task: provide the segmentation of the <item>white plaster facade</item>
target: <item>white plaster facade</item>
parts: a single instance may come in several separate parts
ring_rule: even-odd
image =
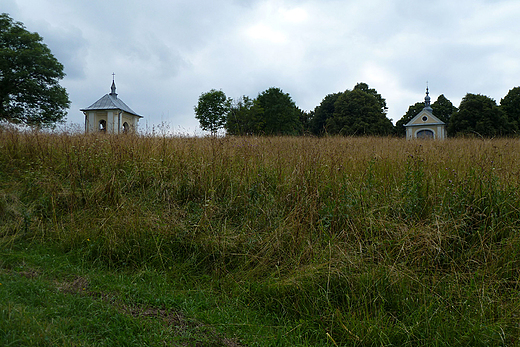
[[[114,134],[119,134],[135,132],[137,128],[139,119],[144,117],[137,114],[125,104],[122,100],[117,97],[116,89],[114,81],[113,81],[110,94],[105,95],[89,107],[80,110],[85,114],[85,132],[87,133],[102,132]]]
[[[137,128],[139,118],[135,115],[133,115],[121,110],[94,110],[90,111],[84,111],[85,119],[85,133],[91,133],[101,131],[108,133],[116,134],[134,132]]]
[[[440,120],[431,113],[423,109],[423,110],[408,123],[405,125],[406,129],[406,139],[426,138],[439,139],[444,140],[446,137],[445,123]]]

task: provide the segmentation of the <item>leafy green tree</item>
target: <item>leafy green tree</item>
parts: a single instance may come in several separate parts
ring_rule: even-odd
[[[297,107],[297,109],[299,121],[301,125],[301,133],[303,134],[307,134],[311,133],[311,131],[310,127],[311,121],[314,115],[314,111],[307,112]]]
[[[264,134],[271,135],[293,135],[301,133],[302,129],[302,126],[300,122],[298,109],[289,94],[284,92],[278,88],[272,87],[258,95],[257,100],[263,111],[263,119],[264,125],[262,131]]]
[[[383,112],[386,112],[387,110],[386,100],[374,89],[373,88],[369,88],[368,84],[361,82],[362,83],[357,83],[353,90],[359,90],[364,92],[375,97],[380,107]]]
[[[234,102],[227,117],[226,128],[228,134],[233,135],[243,135],[247,134],[266,135],[292,135],[301,134],[303,130],[302,122],[308,122],[309,115],[296,107],[289,94],[284,93],[281,89],[272,87],[259,94],[257,98],[253,100],[245,96]]]
[[[425,106],[424,102],[418,102],[413,105],[409,106],[408,110],[404,116],[399,120],[396,123],[394,130],[394,134],[398,136],[405,136],[406,134],[406,128],[403,126],[410,122],[413,118],[423,110]]]
[[[458,110],[442,93],[437,99],[431,106],[432,107],[434,116],[435,116],[445,123],[448,124],[452,114]]]
[[[210,131],[213,135],[220,129],[223,127],[226,121],[226,116],[230,109],[230,102],[223,91],[213,89],[208,92],[201,94],[198,101],[198,105],[194,108],[196,116],[194,116],[198,119],[202,129],[206,131]]]
[[[505,97],[501,99],[500,106],[501,108],[506,114],[510,123],[511,128],[512,132],[517,132],[520,126],[520,87],[516,87],[511,89]]]
[[[334,93],[326,96],[325,97],[320,104],[320,105],[315,108],[313,116],[310,121],[310,129],[313,135],[323,135],[326,131],[326,124],[327,120],[333,117],[334,113],[334,105],[337,100],[342,93]]]
[[[468,93],[462,100],[458,111],[451,116],[448,128],[449,135],[464,134],[475,134],[486,137],[490,137],[500,135],[506,135],[509,131],[509,126],[506,114],[499,108],[494,100],[485,95]]]
[[[351,91],[347,90],[339,96],[334,105],[334,112],[333,117],[328,119],[326,123],[327,130],[332,134],[351,135],[388,135],[392,133],[393,129],[393,124],[386,116],[386,101],[373,89],[365,88],[363,84],[359,84]]]
[[[252,99],[246,96],[244,96],[234,101],[231,105],[230,110],[226,118],[225,128],[228,135],[243,135],[260,134],[264,128],[263,111],[257,100]]]
[[[59,80],[64,77],[63,66],[54,56],[38,34],[27,31],[22,23],[13,21],[8,14],[4,13],[0,15],[0,120],[33,126],[51,126],[58,122],[63,122],[66,115],[66,111],[70,105],[69,97],[65,89],[59,85]]]

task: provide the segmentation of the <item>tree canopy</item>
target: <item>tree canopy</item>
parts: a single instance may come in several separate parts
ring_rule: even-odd
[[[227,121],[225,127],[229,135],[237,135],[254,134],[275,135],[294,135],[301,134],[303,130],[302,122],[307,124],[309,115],[298,108],[288,93],[284,93],[281,89],[272,87],[259,94],[256,99],[253,100],[246,96],[244,96],[233,103],[227,116]]]
[[[453,106],[452,102],[446,98],[442,93],[437,99],[431,106],[432,107],[434,116],[435,116],[445,123],[448,124],[452,114],[458,110],[455,106]]]
[[[288,135],[311,134],[320,136],[325,134],[355,136],[378,136],[393,135],[404,136],[406,132],[405,125],[424,109],[424,102],[418,102],[410,106],[404,116],[397,121],[395,127],[387,116],[386,100],[374,89],[369,87],[367,83],[358,83],[353,89],[326,95],[321,102],[313,111],[307,112],[297,107],[290,95],[275,87],[270,88],[261,93],[254,99],[244,96],[233,101],[227,100],[223,94],[219,102],[226,103],[225,114],[219,118],[220,126],[224,125],[228,135]],[[520,126],[520,87],[515,87],[502,99],[499,107],[493,99],[483,95],[469,93],[462,99],[459,110],[442,93],[431,105],[432,114],[445,123],[449,135],[470,133],[482,136],[495,136],[515,134]]]
[[[226,121],[226,116],[230,108],[230,102],[223,91],[213,89],[208,92],[201,94],[198,100],[198,105],[194,107],[196,117],[199,121],[201,128],[206,131],[210,131],[212,134],[216,134],[218,130],[222,128]]]
[[[326,126],[330,134],[353,135],[388,135],[392,133],[393,129],[393,124],[386,116],[386,101],[373,89],[368,88],[368,85],[359,82],[352,91],[348,90],[341,94],[336,101],[334,105],[334,112],[333,117],[328,119]]]
[[[314,115],[314,111],[307,111],[301,110],[298,106],[297,108],[297,112],[300,125],[300,133],[303,134],[311,134],[312,132],[310,127],[311,125],[311,120],[313,119]]]
[[[448,127],[448,133],[452,135],[461,134],[474,134],[486,137],[490,137],[500,135],[506,135],[509,131],[509,126],[506,114],[499,108],[494,100],[487,96],[479,94],[474,94],[468,93],[462,100],[458,111],[451,116]]]
[[[500,106],[505,113],[508,118],[512,132],[517,132],[520,126],[520,87],[516,87],[511,89],[505,97],[501,99]]]
[[[260,94],[257,98],[258,103],[263,111],[262,116],[264,125],[262,131],[264,133],[270,135],[295,135],[300,133],[302,129],[302,126],[300,122],[298,109],[289,94],[283,92],[280,88],[271,87]]]
[[[260,106],[257,100],[249,98],[248,96],[243,96],[240,98],[233,101],[226,119],[225,129],[229,135],[242,135],[261,134],[264,125],[264,121],[262,117],[263,113],[263,109]]]
[[[406,128],[403,126],[408,123],[417,115],[423,110],[425,106],[425,102],[418,102],[413,105],[409,106],[408,110],[402,118],[396,122],[394,133],[399,136],[405,136],[406,134]]]
[[[322,101],[319,106],[315,107],[314,114],[310,122],[310,129],[313,135],[323,135],[327,131],[326,128],[327,120],[333,117],[335,108],[335,103],[339,97],[343,93],[335,93],[331,94],[328,94]]]
[[[386,113],[387,109],[386,100],[373,88],[369,88],[368,84],[364,83],[365,82],[359,82],[361,83],[357,83],[353,90],[359,90],[373,96],[377,101],[382,111],[382,112]]]
[[[65,89],[59,85],[59,80],[64,77],[63,66],[53,55],[39,34],[27,31],[22,23],[13,21],[8,14],[4,13],[0,15],[0,119],[8,122],[33,126],[51,126],[58,122],[63,121],[70,103],[68,95]]]

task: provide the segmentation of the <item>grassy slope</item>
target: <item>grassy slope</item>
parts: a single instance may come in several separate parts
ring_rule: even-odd
[[[5,346],[172,346],[221,346],[236,347],[243,346],[236,337],[232,338],[235,326],[249,320],[249,324],[256,327],[257,332],[263,331],[269,334],[269,328],[264,321],[255,318],[254,313],[238,309],[241,302],[223,301],[208,287],[202,287],[196,283],[189,285],[174,282],[166,273],[154,269],[124,270],[108,269],[83,262],[74,254],[64,255],[54,249],[32,243],[26,244],[32,249],[13,249],[1,251],[0,275],[0,345]],[[215,328],[194,319],[195,315],[215,324]]]
[[[173,328],[168,336],[150,326],[168,320],[172,312],[193,317],[208,323],[229,335],[237,334],[244,343],[262,345],[324,345],[519,345],[518,302],[520,203],[519,192],[520,144],[519,140],[451,140],[443,142],[412,142],[388,138],[239,138],[203,139],[22,134],[4,131],[0,133],[0,240],[5,258],[35,257],[41,270],[25,269],[20,261],[7,260],[2,263],[2,283],[16,278],[14,287],[24,288],[31,282],[49,297],[48,313],[31,300],[31,291],[0,304],[4,323],[11,312],[19,312],[9,326],[28,319],[31,310],[38,310],[34,331],[51,331],[56,341],[116,345],[104,333],[84,332],[71,322],[72,336],[52,329],[60,325],[53,319],[72,320],[67,308],[82,304],[102,319],[94,323],[109,327],[112,318],[123,321],[125,344],[139,344],[138,335],[152,345],[177,336]],[[47,252],[78,267],[58,275],[42,257]],[[163,320],[138,320],[126,306],[157,313]],[[89,283],[89,295],[64,291],[62,283],[74,284]],[[146,286],[135,289],[127,278],[137,278],[144,273]],[[6,342],[22,336],[21,324],[12,337],[2,329]],[[198,336],[203,340],[218,340],[216,331]],[[106,302],[105,293],[114,293],[115,306]],[[24,273],[45,274],[28,278]]]

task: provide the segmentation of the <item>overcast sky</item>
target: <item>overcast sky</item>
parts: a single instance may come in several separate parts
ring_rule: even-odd
[[[351,89],[359,82],[364,82],[379,92],[387,101],[389,118],[395,123],[413,103],[423,101],[427,80],[433,102],[442,93],[457,106],[466,93],[479,93],[492,97],[498,102],[514,87],[520,85],[520,0],[306,0],[157,0],[151,1],[123,0],[2,0],[0,11],[8,13],[14,20],[23,22],[29,31],[38,32],[63,66],[67,75],[61,83],[67,90],[72,102],[66,122],[83,126],[84,116],[78,109],[87,107],[109,92],[114,72],[118,96],[137,113],[145,116],[140,121],[140,129],[164,126],[174,133],[201,134],[193,109],[201,93],[218,88],[234,99],[246,94],[253,98],[268,88],[277,87],[290,94],[297,106],[304,110],[313,110],[327,94]]]

